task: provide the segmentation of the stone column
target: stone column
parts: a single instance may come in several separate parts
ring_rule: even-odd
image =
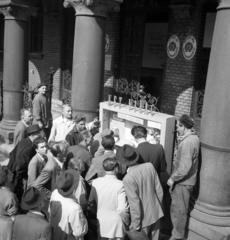
[[[74,45],[72,79],[72,105],[74,112],[82,113],[87,116],[87,120],[91,120],[96,114],[102,94],[103,84],[104,65],[105,31],[105,25],[106,13],[112,9],[117,9],[122,0],[64,0],[64,7],[73,7],[75,10],[76,19],[75,20],[75,30]]]
[[[189,226],[189,239],[196,240],[200,240],[207,239],[212,240],[229,239],[230,233],[230,144],[230,99],[229,95],[230,83],[229,79],[230,73],[230,52],[227,50],[230,49],[230,0],[221,0],[217,9],[217,13],[214,31],[207,77],[201,125],[201,139],[202,161],[200,173],[200,186],[198,198],[190,217]]]
[[[7,141],[9,138],[9,133],[13,132],[16,124],[20,117],[20,110],[23,105],[23,94],[22,89],[25,82],[27,78],[27,51],[26,47],[27,27],[27,18],[29,15],[30,10],[29,6],[18,4],[11,3],[7,6],[2,7],[0,2],[0,11],[4,14],[5,18],[4,43],[4,49],[3,72],[3,119],[0,125],[0,133]]]

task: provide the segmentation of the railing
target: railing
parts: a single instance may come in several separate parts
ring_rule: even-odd
[[[194,113],[194,117],[196,118],[200,118],[200,120],[202,116],[202,112],[203,104],[204,94],[205,90],[199,90],[195,92],[195,98]]]

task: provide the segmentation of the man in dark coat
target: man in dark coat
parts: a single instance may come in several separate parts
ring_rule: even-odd
[[[28,211],[28,213],[27,214],[17,215],[15,218],[14,225],[13,223],[12,239],[17,240],[51,240],[51,227],[47,220],[46,220],[45,216],[42,212],[43,207],[44,203],[44,199],[41,193],[37,189],[32,187],[27,190],[24,194],[22,198],[21,208],[26,211]]]
[[[10,160],[9,158],[8,169],[10,170],[11,174],[11,179],[12,189],[15,193],[20,201],[21,197],[22,196],[27,178],[28,165],[33,156],[36,154],[35,148],[33,143],[35,139],[39,136],[41,130],[38,125],[33,125],[29,127],[28,126],[27,133],[28,137],[19,142],[15,147],[10,154]]]
[[[137,151],[143,161],[144,162],[148,162],[152,163],[157,172],[159,176],[160,177],[162,173],[166,173],[166,165],[167,167],[164,150],[161,144],[152,144],[148,142],[147,143],[146,137],[147,139],[147,130],[145,127],[141,126],[136,126],[132,128],[131,132],[135,139],[138,145],[137,147]]]
[[[81,159],[84,164],[84,171],[82,168],[82,174],[81,172],[82,177],[85,177],[85,175],[89,168],[91,164],[92,156],[88,149],[90,143],[92,139],[92,137],[90,132],[91,131],[85,130],[81,132],[81,139],[78,145],[74,145],[69,147],[67,157],[68,159],[73,158],[77,160],[77,159]]]

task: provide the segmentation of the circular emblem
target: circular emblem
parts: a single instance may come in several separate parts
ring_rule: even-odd
[[[167,53],[168,57],[173,59],[174,58],[178,55],[180,47],[180,41],[177,35],[172,35],[169,39],[167,43]]]
[[[190,35],[188,36],[187,36],[183,43],[182,50],[183,55],[186,60],[191,60],[194,56],[196,52],[197,47],[197,43],[195,37],[191,35]]]

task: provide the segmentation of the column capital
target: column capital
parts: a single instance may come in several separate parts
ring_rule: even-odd
[[[102,17],[106,17],[107,13],[113,11],[119,11],[120,9],[120,4],[124,1],[122,0],[65,0],[64,3],[64,7],[73,7],[75,10],[76,15],[93,15]]]
[[[5,17],[5,19],[15,19],[25,21],[27,20],[29,16],[34,15],[36,14],[37,10],[38,9],[34,6],[29,4],[28,5],[26,1],[18,1],[16,2],[12,0],[4,0],[0,2],[0,13],[2,13]]]
[[[226,9],[230,9],[230,0],[219,0],[219,4],[217,8],[217,10]]]

